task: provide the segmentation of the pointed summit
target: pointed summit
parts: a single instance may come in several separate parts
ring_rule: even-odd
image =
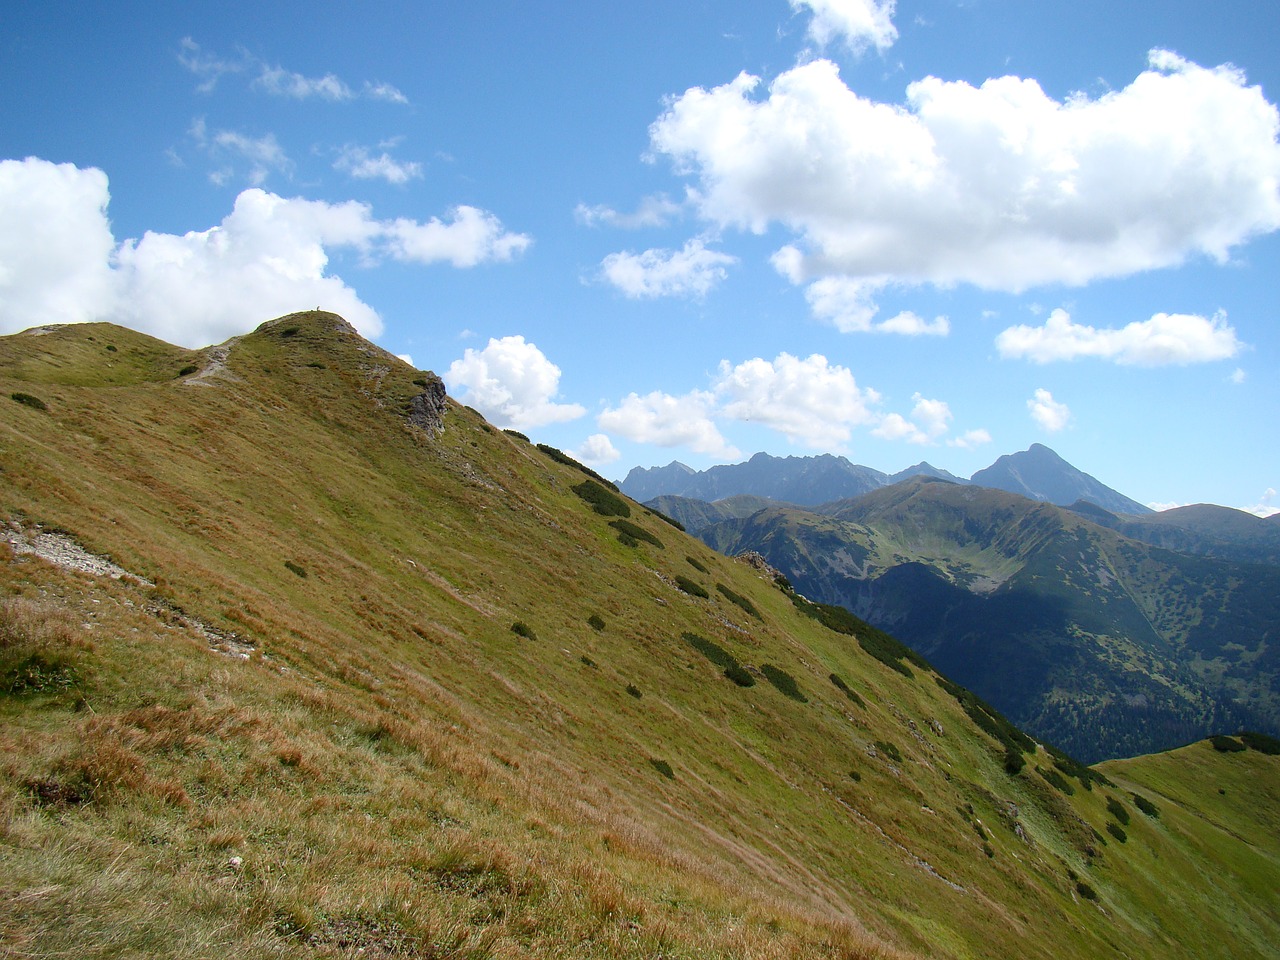
[[[1121,494],[1068,463],[1047,446],[1035,442],[1025,451],[1000,457],[994,464],[973,474],[970,483],[1019,494],[1029,498],[1065,506],[1084,500],[1117,514],[1144,514],[1152,512],[1149,508]]]

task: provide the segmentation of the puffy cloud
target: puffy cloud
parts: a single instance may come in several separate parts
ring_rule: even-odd
[[[522,253],[533,241],[528,235],[507,232],[497,217],[475,207],[461,205],[451,210],[449,223],[434,217],[426,223],[405,219],[394,220],[385,228],[390,251],[397,259],[425,264],[447,261],[456,267],[471,267],[483,262],[499,262],[510,261]]]
[[[992,442],[992,437],[986,429],[980,429],[969,430],[957,437],[947,440],[947,445],[953,447],[961,449],[972,449]]]
[[[914,405],[910,419],[896,413],[886,414],[872,433],[884,439],[904,441],[915,444],[925,444],[932,443],[947,432],[953,416],[947,402],[925,398],[917,392],[913,397]]]
[[[644,198],[633,213],[621,213],[614,209],[605,205],[589,206],[581,203],[575,208],[574,215],[578,222],[589,227],[604,225],[626,229],[663,226],[680,213],[683,207],[662,194]]]
[[[463,391],[463,401],[479,409],[489,420],[502,427],[529,428],[576,419],[587,411],[580,405],[554,402],[559,390],[561,370],[534,345],[518,335],[491,339],[483,350],[467,349],[462,358],[453,362],[443,377],[451,391]]]
[[[694,451],[727,460],[741,457],[741,452],[727,442],[711,418],[715,397],[708,392],[695,391],[679,397],[656,391],[642,397],[634,393],[629,394],[618,406],[605,409],[597,418],[598,425],[603,429],[620,435],[635,442],[650,443],[665,447],[684,446]]]
[[[949,319],[939,315],[932,321],[927,321],[911,311],[903,311],[886,320],[875,322],[879,309],[873,299],[877,286],[850,277],[830,276],[811,282],[804,293],[815,317],[829,322],[842,332],[864,332],[893,333],[911,336],[927,335],[946,336],[950,330]],[[774,257],[775,264],[785,271],[788,250]]]
[[[630,298],[680,297],[685,296],[702,297],[727,276],[727,267],[738,262],[736,257],[707,249],[702,238],[693,238],[681,250],[651,249],[640,253],[622,252],[611,254],[602,261],[601,270],[603,277]]]
[[[1058,432],[1065,428],[1069,422],[1071,416],[1070,411],[1066,404],[1056,401],[1048,390],[1039,387],[1034,393],[1033,397],[1027,401],[1027,407],[1034,421],[1044,430],[1051,433]]]
[[[117,292],[109,261],[115,246],[106,215],[109,198],[107,178],[103,171],[32,159],[0,161],[0,331],[10,333],[39,324],[81,322],[97,319],[113,310]]]
[[[819,47],[824,47],[837,38],[842,38],[851,49],[859,52],[870,44],[881,50],[887,49],[897,40],[898,32],[892,21],[895,9],[895,0],[789,0],[793,11],[808,7],[813,14],[807,33]]]
[[[818,353],[802,359],[783,352],[772,361],[756,358],[733,366],[722,360],[714,390],[722,402],[720,413],[729,419],[763,424],[782,433],[791,441],[799,441],[813,447],[838,446],[850,439],[852,427],[872,422],[876,417],[871,408],[881,399],[876,391],[859,388],[851,371],[843,366],[830,364],[826,358]]]
[[[700,215],[718,228],[737,227],[759,233],[779,223],[796,236],[774,256],[774,266],[796,284],[838,278],[854,282],[852,302],[867,310],[886,285],[967,283],[1012,293],[1046,283],[1076,284],[1179,264],[1195,254],[1225,260],[1233,247],[1280,226],[1280,121],[1275,107],[1234,67],[1203,68],[1166,52],[1153,51],[1149,67],[1128,86],[1095,99],[1077,94],[1061,102],[1047,96],[1035,81],[1005,76],[978,85],[929,77],[909,85],[904,106],[875,102],[850,91],[831,62],[817,59],[784,72],[759,96],[761,80],[745,73],[718,88],[692,88],[672,100],[650,129],[652,149],[671,158],[676,172],[697,179],[690,196]],[[865,318],[827,309],[825,316],[847,329],[867,329]],[[831,293],[820,289],[811,297],[817,313]]]
[[[1194,315],[1157,313],[1148,321],[1136,321],[1118,329],[1100,329],[1074,323],[1063,309],[1055,309],[1041,328],[1018,325],[1005,329],[995,339],[1000,356],[1027,359],[1040,363],[1089,357],[1112,360],[1120,364],[1146,366],[1181,365],[1227,359],[1238,354],[1242,347],[1233,328],[1227,324],[1225,313],[1219,312],[1211,318]]]
[[[410,161],[399,161],[391,157],[385,150],[378,156],[373,156],[368,148],[358,145],[348,145],[343,148],[334,164],[335,169],[347,173],[355,179],[381,179],[395,185],[401,185],[423,176],[423,169],[421,163]]]
[[[409,366],[417,368],[410,354],[396,354],[396,357]]]
[[[383,321],[341,278],[328,272],[330,251],[351,248],[370,266],[387,257],[421,263],[445,261],[461,266],[508,258],[529,243],[523,235],[505,233],[494,216],[471,208],[459,208],[452,223],[375,219],[369,206],[352,201],[337,204],[282,197],[256,188],[242,191],[231,213],[216,226],[179,235],[147,231],[141,238],[115,242],[107,219],[108,181],[103,171],[33,159],[0,162],[0,331],[11,332],[46,323],[111,320],[181,345],[202,346],[243,332],[276,315],[320,305],[342,314],[367,337],[378,336]]]
[[[1267,488],[1263,493],[1258,503],[1250,507],[1240,508],[1255,515],[1264,518],[1280,513],[1280,508],[1276,507],[1273,502],[1277,495],[1277,491],[1273,488]]]
[[[620,459],[621,454],[613,445],[609,437],[604,434],[594,434],[587,437],[582,446],[575,450],[570,452],[574,458],[588,465],[596,467],[603,467]]]
[[[1228,378],[1229,382],[1236,386],[1241,385],[1247,381],[1247,374],[1245,370],[1241,368],[1236,368]]]

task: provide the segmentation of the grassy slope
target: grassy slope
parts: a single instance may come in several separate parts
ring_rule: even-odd
[[[1002,771],[1001,751],[924,672],[909,680],[798,613],[781,591],[632,505],[632,520],[665,544],[629,547],[571,491],[584,477],[452,404],[439,439],[407,427],[402,412],[421,375],[357,338],[328,314],[281,319],[231,344],[227,373],[196,386],[176,374],[211,359],[105,325],[0,339],[0,516],[63,530],[156,586],[74,573],[22,556],[0,564],[4,689],[0,699],[0,948],[17,956],[273,956],[346,955],[636,957],[1095,956],[1121,947],[1132,956],[1226,956],[1277,940],[1276,824],[1203,843],[1203,795],[1159,785],[1160,823],[1133,827],[1127,844],[1099,841],[1109,816],[1101,787],[1066,797],[1034,770],[1052,766],[1043,752],[1015,779]],[[772,664],[793,675],[808,702],[788,699],[766,681],[740,689],[680,637],[688,630],[714,641],[750,667]],[[1205,917],[1166,907],[1160,864],[1187,862],[1187,898],[1238,889]],[[245,661],[214,652],[197,623],[255,646]],[[1207,765],[1249,762],[1274,795],[1277,760],[1206,756]],[[858,708],[826,679],[836,670],[866,704]],[[752,600],[760,620],[725,599],[717,583]],[[1211,795],[1212,808],[1245,809],[1246,795]],[[46,412],[6,400],[16,390],[42,398]],[[677,589],[677,575],[706,587],[708,600]],[[1146,758],[1123,775],[1144,781]]]

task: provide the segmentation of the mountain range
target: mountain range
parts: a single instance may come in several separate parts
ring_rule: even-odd
[[[740,495],[756,496],[803,506],[812,506],[858,496],[912,477],[923,476],[998,489],[1067,507],[1079,501],[1094,504],[1111,513],[1138,515],[1152,514],[1151,509],[1115,491],[1069,464],[1046,446],[1034,443],[1027,451],[1001,457],[990,466],[978,471],[967,481],[924,462],[892,475],[851,463],[847,458],[831,455],[779,458],[760,452],[744,463],[714,466],[699,472],[675,460],[665,467],[633,468],[619,484],[621,491],[643,503],[664,496],[676,496],[713,502]]]
[[[189,351],[107,323],[36,329],[0,340],[0,954],[35,957],[687,958],[738,957],[785,960],[1274,956],[1280,933],[1280,741],[1224,727],[1214,740],[1090,767],[1014,726],[996,708],[887,633],[801,591],[759,555],[733,560],[683,532],[560,452],[499,429],[448,397],[439,378],[376,348],[333,313],[286,315],[219,346]],[[987,527],[971,531],[966,567],[921,544],[913,558],[944,586],[969,590],[1048,577],[1056,563],[1093,580],[1103,622],[1129,616],[1108,563],[1138,543],[1069,511],[970,486],[914,480],[877,489],[878,508],[847,503],[848,516],[793,512],[789,523],[868,528],[906,508],[897,495],[998,496]],[[1266,653],[1252,646],[1237,659],[1252,668]],[[1135,644],[1132,662],[1163,682]]]

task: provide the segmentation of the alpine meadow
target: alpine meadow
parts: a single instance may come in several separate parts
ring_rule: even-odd
[[[0,659],[3,755],[0,833],[0,940],[9,956],[432,957],[1228,957],[1272,955],[1280,936],[1280,743],[1264,735],[1224,736],[1165,753],[1087,767],[1025,733],[886,634],[798,593],[759,557],[725,558],[559,451],[498,428],[446,396],[439,381],[367,342],[336,314],[311,312],[284,316],[216,347],[188,351],[108,323],[38,328],[0,340],[0,445],[5,533]]]

